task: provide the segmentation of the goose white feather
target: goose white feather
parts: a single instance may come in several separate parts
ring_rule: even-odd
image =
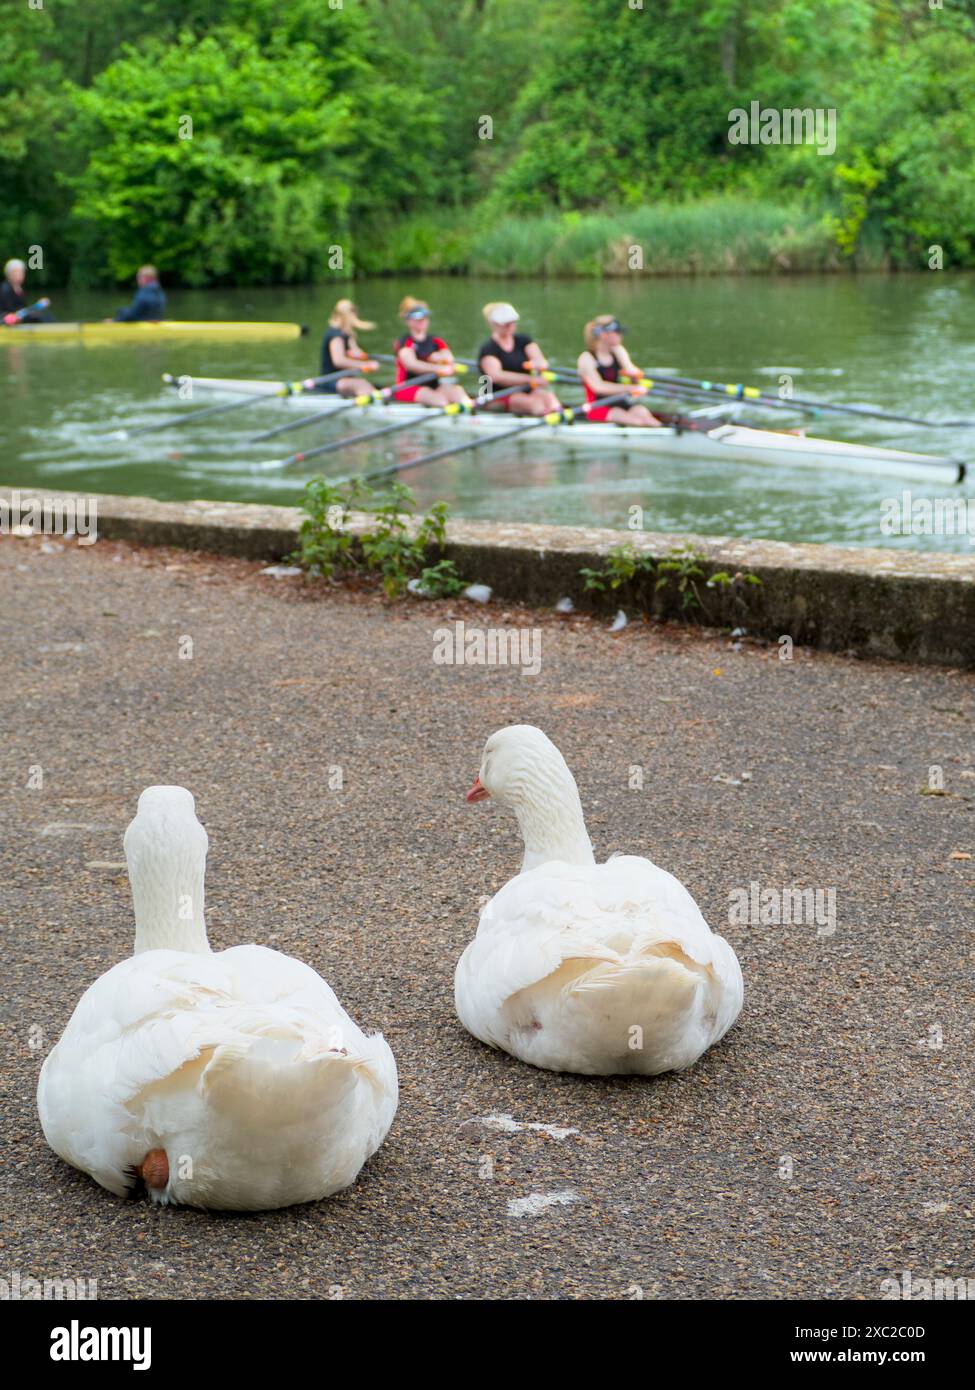
[[[467,797],[473,802],[490,796],[516,813],[524,842],[523,870],[500,889],[483,910],[476,935],[459,960],[455,976],[455,1004],[461,1022],[476,1038],[541,1068],[587,1074],[656,1073],[688,1067],[725,1034],[740,1013],[744,990],[739,962],[728,942],[711,931],[690,893],[674,876],[640,856],[618,855],[603,865],[595,862],[575,781],[559,751],[539,728],[517,724],[496,732],[487,742],[478,778]]]
[[[243,945],[213,954],[206,937],[203,894],[207,840],[190,792],[178,787],[152,787],[143,792],[124,840],[136,915],[135,954],[108,970],[82,996],[61,1039],[44,1062],[38,1086],[38,1108],[46,1140],[57,1154],[119,1197],[128,1194],[149,1153],[158,1157],[148,1191],[154,1200],[220,1209],[269,1209],[322,1198],[348,1186],[384,1139],[397,1109],[398,1083],[393,1053],[381,1035],[366,1036],[352,1021],[324,979],[300,961],[259,945]]]

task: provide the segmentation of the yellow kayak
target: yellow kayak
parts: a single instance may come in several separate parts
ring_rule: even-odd
[[[296,338],[307,332],[307,327],[296,323],[276,322],[182,321],[165,320],[133,322],[60,322],[16,325],[12,327],[0,325],[0,342],[57,342],[74,341],[115,344],[130,343],[134,340],[165,340],[182,337],[280,340]]]

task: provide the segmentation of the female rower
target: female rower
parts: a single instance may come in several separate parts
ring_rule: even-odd
[[[509,303],[488,303],[482,311],[492,334],[482,345],[477,353],[480,371],[489,378],[494,391],[524,384],[525,389],[506,397],[498,405],[516,415],[540,416],[562,408],[557,397],[540,378],[525,370],[526,366],[542,372],[548,364],[536,342],[529,335],[516,333],[515,326],[520,317]]]
[[[329,325],[323,337],[321,351],[321,376],[345,369],[351,369],[360,372],[378,370],[378,363],[367,358],[359,347],[355,337],[356,331],[371,331],[376,325],[359,319],[356,305],[347,298],[337,302],[329,319]],[[337,377],[318,388],[327,393],[337,393],[344,396],[354,396],[372,391],[373,387],[363,376]]]
[[[407,330],[394,344],[397,360],[397,388],[401,382],[405,387],[396,390],[395,399],[401,402],[416,402],[426,406],[441,407],[453,402],[466,404],[470,403],[467,393],[461,386],[436,383],[410,385],[411,378],[428,375],[432,370],[442,377],[451,376],[456,369],[451,350],[443,339],[429,335],[430,309],[426,302],[408,296],[400,303],[399,312]]]
[[[634,365],[623,343],[623,329],[618,319],[610,315],[600,315],[585,326],[584,335],[587,350],[578,357],[577,370],[586,391],[587,402],[595,401],[601,396],[615,396],[625,389],[630,396],[645,396],[647,388],[637,385],[622,387],[620,383],[621,374],[633,378],[635,384],[642,375],[640,369]],[[609,422],[629,426],[656,426],[661,423],[644,404],[620,402],[610,406],[597,406],[588,412],[588,419],[593,422]]]

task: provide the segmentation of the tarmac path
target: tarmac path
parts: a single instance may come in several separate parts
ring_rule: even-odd
[[[975,750],[972,674],[880,664],[748,645],[734,652],[727,638],[632,623],[619,637],[589,618],[413,600],[391,607],[375,597],[264,576],[258,564],[101,542],[91,547],[0,537],[4,797],[0,806],[3,947],[0,1277],[96,1279],[99,1297],[438,1298],[878,1298],[885,1277],[975,1277],[973,1110]],[[325,976],[360,1025],[383,1031],[399,1059],[402,1104],[388,1140],[351,1189],[323,1203],[259,1215],[217,1215],[116,1200],[47,1150],[34,1109],[37,1070],[87,984],[132,948],[132,913],[120,837],[146,784],[186,784],[210,836],[206,916],[214,949],[255,940],[301,957]],[[453,1014],[452,971],[476,926],[479,901],[519,869],[516,822],[495,805],[465,805],[486,735],[508,722],[537,722],[558,743],[577,777],[596,853],[641,852],[679,876],[742,959],[746,1007],[729,1036],[690,1071],[649,1080],[591,1079],[536,1071],[468,1037]],[[434,664],[434,628],[459,619],[474,625],[538,624],[542,669]],[[835,924],[729,924],[730,894],[751,885],[835,890]]]

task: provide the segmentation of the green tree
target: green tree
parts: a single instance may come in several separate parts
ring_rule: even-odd
[[[170,47],[155,39],[130,49],[76,96],[79,140],[90,153],[83,173],[74,181],[76,221],[97,231],[102,253],[114,277],[128,279],[140,262],[148,259],[192,285],[230,279],[243,283],[309,279],[323,274],[329,245],[339,243],[346,228],[350,193],[347,170],[335,151],[345,140],[351,119],[349,99],[335,92],[324,61],[311,45],[274,42],[263,52],[249,33],[219,28],[200,40],[185,33]]]

